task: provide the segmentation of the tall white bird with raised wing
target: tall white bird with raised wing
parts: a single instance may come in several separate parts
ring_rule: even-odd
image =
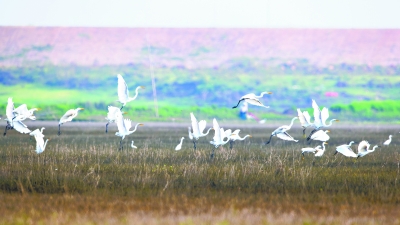
[[[184,138],[185,137],[181,137],[180,143],[175,147],[175,149],[176,151],[181,150]]]
[[[44,141],[44,136],[38,135],[35,136],[36,144],[36,148],[35,152],[38,154],[42,153],[45,150],[47,143],[50,139],[46,139],[48,140]]]
[[[31,136],[39,136],[44,137],[43,132],[43,130],[46,128],[42,127],[39,131],[39,129],[36,129],[28,134]]]
[[[8,102],[6,108],[6,119],[5,119],[7,122],[3,136],[6,136],[7,130],[13,129],[14,123],[13,125],[13,120],[15,116],[14,109],[14,104],[11,97],[9,99],[8,97]]]
[[[314,133],[309,137],[308,136],[307,141],[310,141],[315,140],[325,142],[329,140],[330,138],[327,133],[331,131],[327,130],[324,130],[326,131],[320,130],[318,130],[318,131]]]
[[[304,111],[302,112],[298,107],[297,109],[299,120],[303,129],[303,137],[305,137],[305,132],[307,127],[309,127],[313,125],[311,122],[311,118],[308,112],[309,111]]]
[[[390,145],[390,144],[392,140],[392,135],[389,135],[389,139],[384,142],[383,145],[387,146]]]
[[[238,140],[241,141],[247,139],[245,138],[250,138],[253,136],[249,135],[245,135],[244,137],[240,137],[239,135],[240,129],[236,129],[230,136],[230,149],[234,148],[233,147],[234,142]]]
[[[355,153],[354,152],[351,148],[351,146],[354,142],[355,141],[351,141],[348,145],[345,144],[343,145],[338,146],[337,145],[336,150],[334,154],[335,155],[338,153],[340,153],[347,157],[350,157],[357,158],[357,154]]]
[[[287,133],[288,129],[289,131],[293,125],[294,121],[294,120],[298,119],[298,117],[294,117],[291,121],[290,125],[284,125],[279,127],[273,131],[269,139],[265,144],[269,144],[270,143],[273,136],[275,136],[283,140],[298,142],[298,140],[296,140]]]
[[[253,93],[247,94],[241,97],[238,102],[237,105],[232,107],[233,108],[237,108],[241,101],[244,101],[250,104],[266,108],[269,108],[269,106],[266,106],[261,103],[259,99],[263,97],[266,94],[272,94],[272,92],[263,92],[258,96],[257,96]]]
[[[74,109],[71,109],[66,112],[60,119],[58,127],[59,128],[58,131],[58,135],[61,135],[61,131],[60,129],[61,125],[67,122],[69,122],[77,116],[79,111],[84,110],[84,108],[78,108]]]
[[[210,144],[214,145],[215,148],[217,148],[220,146],[222,146],[229,142],[231,137],[232,131],[229,129],[225,131],[222,127],[221,129],[216,119],[214,117],[213,122],[213,128],[215,133],[214,134],[213,141],[210,141]],[[213,149],[211,156],[210,155],[211,159],[214,157],[214,150],[216,149]]]
[[[125,137],[135,132],[136,131],[138,126],[142,126],[144,124],[140,123],[137,123],[135,126],[134,130],[130,131],[130,130],[132,126],[132,121],[128,119],[124,119],[122,115],[123,114],[117,114],[116,117],[116,121],[118,129],[118,132],[115,133],[115,135],[121,137],[120,146],[119,148],[121,151],[122,147],[122,142]]]
[[[377,145],[376,145],[372,148],[374,149],[369,149],[370,145],[367,141],[364,140],[360,142],[358,146],[358,151],[357,158],[362,157],[363,157],[368,154],[374,152],[377,147],[379,146]]]
[[[119,74],[117,75],[118,79],[118,96],[119,100],[118,101],[123,104],[121,108],[119,109],[123,110],[122,109],[127,103],[136,99],[137,98],[139,89],[143,89],[146,87],[142,86],[138,86],[135,91],[135,95],[134,97],[130,97],[128,87],[125,81],[121,75]]]
[[[193,141],[194,147],[195,150],[196,148],[196,141],[201,137],[208,135],[211,129],[213,129],[214,128],[209,128],[206,133],[203,133],[206,127],[206,121],[204,120],[200,120],[202,121],[198,122],[193,113],[190,113],[192,129],[192,133],[189,126],[189,138]]]
[[[330,127],[332,124],[332,122],[339,121],[338,119],[331,119],[329,122],[329,124],[326,124],[326,122],[329,117],[329,113],[327,108],[325,107],[321,110],[313,98],[312,100],[312,106],[314,110],[314,124],[313,122],[314,130],[310,133],[309,137],[314,133],[320,129]]]

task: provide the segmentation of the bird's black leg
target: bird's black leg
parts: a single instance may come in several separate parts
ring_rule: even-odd
[[[120,109],[121,111],[124,107],[124,106],[123,104]]]
[[[9,129],[9,125],[7,124],[5,128],[5,130],[3,134],[3,136],[6,136],[7,130]]]
[[[232,107],[233,108],[237,108],[238,106],[242,100],[239,100],[236,106]]]
[[[307,138],[307,142],[308,141],[310,140],[312,135],[318,130],[316,129],[314,129],[314,131],[313,129]]]
[[[334,155],[336,155],[338,152],[339,151],[335,151]]]
[[[306,129],[305,127],[303,130],[303,137],[305,138],[306,137],[305,133]]]
[[[109,121],[106,125],[106,133],[108,133],[108,129]]]
[[[213,160],[214,156],[215,149],[214,147],[210,156],[210,159]]]
[[[271,140],[273,135],[271,135],[268,141],[265,143],[266,145],[270,143]]]
[[[233,142],[234,141],[230,140],[230,147],[231,151],[233,147]]]
[[[119,150],[123,150],[122,142],[123,140],[121,138]]]
[[[196,143],[194,139],[193,138],[194,150],[196,150]]]
[[[61,124],[59,124],[58,127],[58,136],[62,135],[61,134],[60,128]]]

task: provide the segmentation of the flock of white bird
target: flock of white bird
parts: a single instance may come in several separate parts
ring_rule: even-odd
[[[323,156],[327,142],[330,138],[328,134],[330,130],[322,130],[331,126],[338,119],[332,119],[327,123],[329,116],[328,108],[324,107],[321,111],[315,100],[312,100],[312,105],[314,112],[314,123],[311,122],[311,117],[307,111],[303,112],[297,108],[298,116],[292,119],[290,125],[284,125],[279,127],[272,132],[269,139],[265,144],[269,144],[274,136],[283,140],[297,142],[288,132],[298,118],[303,129],[303,135],[305,138],[305,132],[308,127],[312,127],[313,129],[307,138],[307,141],[320,141],[323,143],[313,148],[307,147],[301,149],[302,153],[312,153],[317,157]],[[23,134],[28,134],[36,139],[36,153],[39,154],[45,151],[47,143],[50,139],[44,140],[43,128],[32,131],[22,122],[27,119],[36,120],[34,112],[40,110],[39,108],[28,109],[25,103],[15,109],[12,98],[8,98],[8,103],[6,109],[6,117],[7,124],[5,129],[4,136],[6,135],[7,131],[13,129]],[[142,123],[137,123],[132,131],[132,121],[123,117],[126,113],[121,111],[126,104],[137,98],[139,89],[144,89],[143,85],[136,88],[134,97],[130,97],[128,87],[122,76],[118,74],[118,101],[122,104],[121,108],[113,106],[108,106],[106,133],[108,132],[108,127],[110,123],[116,123],[118,130],[114,135],[121,137],[119,149],[123,148],[123,141],[125,137],[135,132]],[[242,141],[252,135],[239,136],[240,129],[233,131],[230,129],[225,130],[221,128],[215,118],[213,120],[213,127],[204,132],[206,129],[206,121],[202,119],[199,123],[193,113],[190,113],[191,121],[191,127],[188,127],[188,135],[190,140],[192,140],[194,149],[199,138],[207,136],[211,130],[215,130],[213,140],[209,142],[215,147],[210,155],[212,159],[214,156],[214,149],[229,143],[231,150],[235,141]],[[364,156],[375,151],[377,144],[370,150],[370,144],[364,140],[359,143],[357,155],[351,148],[353,141],[348,144],[341,145],[336,147],[335,154],[340,153],[348,157],[352,157],[356,158]],[[252,93],[242,96],[239,100],[235,108],[243,101],[253,105],[268,108],[259,100],[266,94],[272,94],[272,92],[263,92],[258,96]],[[69,109],[59,120],[58,131],[58,135],[61,135],[61,125],[74,119],[83,108]],[[181,150],[184,138],[183,136],[174,150]],[[391,134],[388,140],[383,143],[383,145],[390,145],[392,138]],[[137,148],[132,140],[131,148]]]

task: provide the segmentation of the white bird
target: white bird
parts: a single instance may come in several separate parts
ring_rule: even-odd
[[[192,131],[191,133],[190,128],[189,126],[189,138],[192,140],[194,145],[194,149],[196,149],[196,140],[197,140],[201,137],[208,135],[208,134],[212,128],[209,128],[207,132],[205,133],[203,133],[206,127],[206,122],[205,120],[201,120],[199,123],[192,112],[190,114],[191,117]]]
[[[263,92],[258,96],[257,96],[253,93],[247,94],[241,97],[238,102],[236,106],[232,107],[233,108],[237,108],[241,101],[244,101],[250,104],[263,107],[265,108],[269,108],[269,106],[266,106],[261,103],[259,99],[260,98],[261,98],[266,94],[272,94],[272,92]]]
[[[106,133],[108,133],[108,125],[111,123],[115,122],[116,118],[116,115],[119,114],[126,114],[126,112],[121,112],[120,108],[112,106],[108,106],[108,110],[107,117],[105,119],[108,121],[106,125]]]
[[[117,126],[118,128],[118,132],[115,133],[115,135],[121,137],[120,146],[119,150],[120,149],[122,149],[122,142],[125,137],[126,136],[131,134],[135,132],[136,131],[138,126],[142,126],[144,124],[140,123],[137,123],[135,126],[134,130],[130,131],[132,124],[131,120],[123,118],[122,114],[117,114],[116,119]]]
[[[364,156],[375,151],[375,149],[379,146],[377,145],[376,145],[372,148],[374,149],[369,149],[370,145],[367,141],[363,140],[363,142],[362,140],[358,146],[358,150],[357,159],[358,157],[362,157]]]
[[[177,145],[175,149],[176,151],[181,150],[182,145],[184,138],[185,137],[182,137],[179,144]]]
[[[350,157],[357,158],[357,154],[355,154],[353,150],[352,151],[351,146],[354,142],[355,141],[351,141],[348,145],[344,144],[344,145],[337,146],[336,149],[335,153],[334,154],[335,156],[338,152],[340,153],[347,157]]]
[[[136,149],[138,147],[134,145],[134,141],[132,139],[131,146],[131,147]]]
[[[329,113],[327,108],[325,107],[321,110],[313,98],[312,100],[312,106],[314,110],[314,124],[313,122],[314,130],[310,133],[309,137],[318,130],[322,128],[326,128],[331,126],[333,121],[339,121],[338,119],[334,119],[330,120],[329,124],[326,124],[326,121],[329,117]]]
[[[390,144],[392,140],[392,135],[389,135],[389,139],[384,142],[383,145],[387,145],[386,146],[390,145]]]
[[[33,115],[35,111],[39,111],[41,109],[39,108],[35,108],[28,110],[27,105],[25,104],[23,104],[13,110],[13,112],[15,115],[14,121],[22,121],[28,118],[32,120],[36,120],[36,117]]]
[[[45,150],[47,143],[50,139],[47,139],[45,143],[44,140],[43,136],[37,135],[35,136],[36,142],[36,148],[35,152],[38,154],[42,153]]]
[[[249,138],[253,136],[249,135],[245,135],[244,137],[240,137],[239,135],[240,129],[238,129],[233,132],[232,133],[230,136],[230,149],[234,148],[233,147],[233,143],[237,140],[241,141],[244,140],[249,137]]]
[[[128,87],[125,81],[121,75],[119,74],[117,75],[118,79],[118,96],[119,100],[118,101],[123,104],[121,108],[119,109],[123,110],[122,109],[127,103],[136,99],[138,95],[138,91],[139,89],[143,89],[146,87],[140,86],[138,86],[135,91],[135,95],[134,97],[130,97]]]
[[[290,130],[294,122],[294,120],[298,119],[298,117],[294,117],[291,121],[290,125],[284,125],[279,127],[275,130],[272,133],[269,139],[265,144],[269,144],[273,136],[275,136],[283,140],[298,142],[298,140],[296,140],[287,133],[288,130]]]
[[[302,148],[301,151],[302,151],[301,154],[304,155],[304,153],[314,153],[314,155],[316,151],[320,149],[321,149],[321,145],[319,145],[314,148],[310,147]]]
[[[79,111],[84,110],[84,108],[79,108],[75,109],[71,109],[66,112],[60,119],[58,127],[59,127],[58,131],[58,135],[62,134],[61,133],[60,128],[60,126],[63,124],[67,122],[69,122],[77,116]]]
[[[232,131],[229,129],[225,131],[224,130],[222,127],[221,129],[216,119],[214,117],[213,122],[213,128],[215,133],[214,134],[213,141],[210,141],[210,144],[214,145],[215,148],[217,148],[220,146],[224,145],[229,142],[231,137]],[[211,160],[214,156],[214,148],[211,155]],[[226,140],[226,141],[223,140],[227,139]]]
[[[325,150],[325,145],[329,143],[326,142],[323,142],[322,144],[323,148],[322,149],[318,149],[315,153],[315,157],[320,157],[324,154]]]
[[[7,132],[7,130],[13,129],[13,120],[15,116],[14,112],[14,104],[11,97],[7,99],[9,100],[8,101],[6,109],[6,117],[8,118],[4,119],[7,121],[7,126],[6,124],[5,130],[3,135],[5,136]]]
[[[44,137],[43,132],[43,130],[46,128],[42,127],[39,131],[39,129],[36,129],[28,134],[31,136],[39,136]]]
[[[297,109],[299,120],[303,129],[303,135],[305,138],[305,134],[306,128],[313,125],[311,122],[311,118],[308,112],[308,111],[301,112],[301,111],[298,107]]]
[[[327,133],[331,131],[327,130],[325,131],[321,130],[318,130],[318,131],[314,133],[309,137],[308,136],[307,141],[311,141],[313,140],[325,142],[329,140],[330,138]]]

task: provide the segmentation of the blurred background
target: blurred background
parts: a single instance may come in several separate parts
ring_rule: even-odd
[[[123,75],[133,96],[136,86],[145,86],[136,100],[126,105],[127,117],[137,121],[188,121],[190,112],[203,119],[240,120],[256,123],[261,120],[280,120],[289,118],[297,115],[296,109],[308,110],[312,114],[311,99],[315,99],[320,107],[329,107],[331,117],[346,121],[373,121],[399,123],[400,106],[400,14],[396,13],[400,3],[392,0],[349,1],[286,0],[214,1],[152,0],[144,2],[134,1],[58,1],[42,0],[34,1],[22,0],[10,1],[0,0],[0,114],[3,118],[8,97],[12,97],[16,106],[26,103],[28,108],[39,107],[43,109],[36,114],[39,120],[57,120],[70,108],[83,107],[87,109],[75,119],[94,121],[102,121],[106,115],[108,105],[121,106],[117,101],[117,74]],[[263,91],[272,91],[272,95],[264,96],[261,100],[269,109],[249,105],[246,116],[240,116],[240,107],[232,109],[240,97],[249,93],[258,94]]]

